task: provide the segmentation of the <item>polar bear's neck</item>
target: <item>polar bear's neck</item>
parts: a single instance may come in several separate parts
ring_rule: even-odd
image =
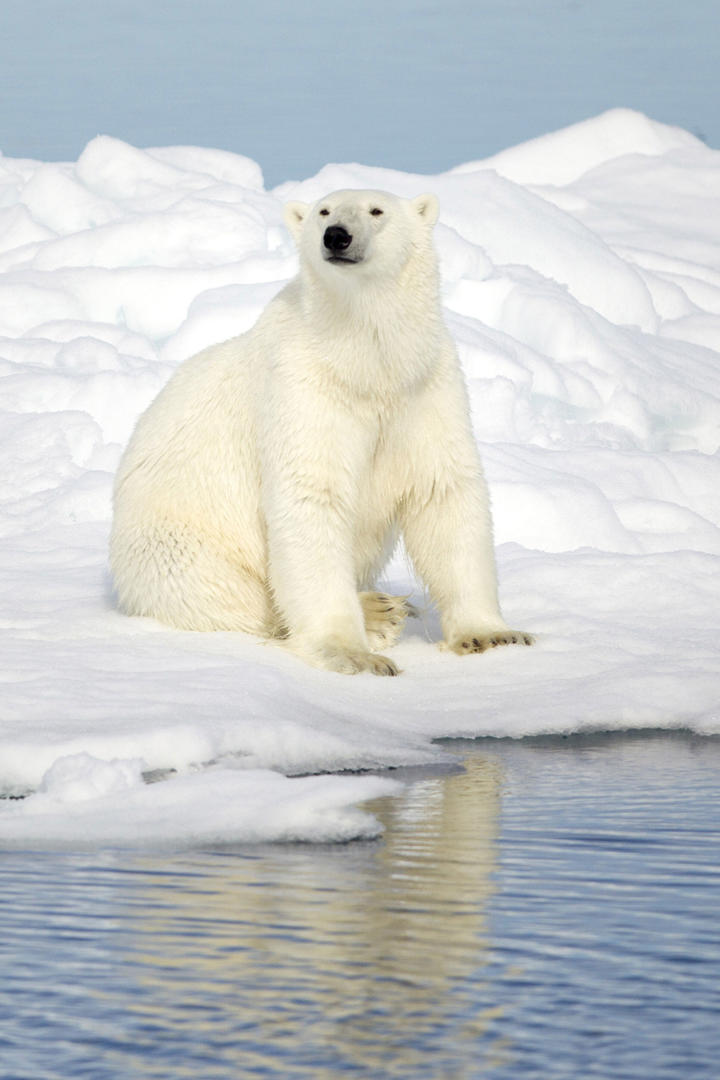
[[[437,362],[439,341],[445,332],[441,313],[437,270],[434,265],[419,266],[410,264],[395,279],[375,281],[370,277],[352,277],[354,268],[347,268],[345,279],[338,277],[338,286],[329,286],[326,279],[312,270],[303,272],[296,280],[306,324],[323,347],[320,361],[336,380],[362,397],[387,397],[387,393],[398,393],[427,382]]]

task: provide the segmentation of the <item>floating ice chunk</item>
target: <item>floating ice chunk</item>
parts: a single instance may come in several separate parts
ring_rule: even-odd
[[[0,761],[0,793],[21,793],[39,789],[58,761],[77,762],[89,764],[95,761],[108,762],[141,762],[144,770],[184,770],[211,759],[214,753],[214,744],[208,734],[197,726],[174,724],[141,724],[127,721],[123,727],[109,700],[106,707],[114,717],[112,725],[95,724],[93,729],[80,737],[15,739],[3,746]],[[119,687],[127,675],[123,671],[122,644],[115,665]],[[97,660],[91,635],[85,643]],[[54,622],[58,615],[51,601],[48,607]],[[71,730],[73,726],[60,723],[60,733]],[[66,689],[74,684],[71,672],[66,681]],[[47,722],[44,728],[52,730],[52,722]],[[69,776],[76,766],[68,765]],[[52,689],[47,687],[48,698],[52,697]],[[35,639],[30,632],[30,641]]]
[[[39,797],[33,805],[43,810],[52,810],[51,803],[69,803],[82,802],[110,795],[117,795],[142,784],[142,772],[145,764],[140,759],[104,761],[86,753],[80,753],[59,758],[45,773],[38,788]]]
[[[40,792],[19,803],[0,805],[0,848],[25,847],[80,849],[96,846],[191,847],[274,841],[344,842],[375,837],[382,831],[379,821],[356,804],[403,790],[400,784],[381,777],[311,777],[291,779],[267,770],[238,771],[218,768],[146,785],[141,781],[141,761],[102,761],[83,754],[59,760],[45,776]]]

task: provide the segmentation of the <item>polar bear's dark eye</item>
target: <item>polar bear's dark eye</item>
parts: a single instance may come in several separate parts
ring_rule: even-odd
[[[383,214],[383,210],[381,208],[375,207],[370,210],[371,215],[374,216],[379,216]]]
[[[320,215],[325,216],[329,215],[329,211],[327,208],[323,208],[319,211]]]

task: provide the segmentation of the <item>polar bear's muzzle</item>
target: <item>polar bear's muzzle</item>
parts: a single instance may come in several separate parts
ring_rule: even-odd
[[[353,236],[344,226],[336,224],[327,227],[323,236],[323,256],[325,260],[335,264],[339,263],[354,264],[362,260],[362,255],[352,248]]]

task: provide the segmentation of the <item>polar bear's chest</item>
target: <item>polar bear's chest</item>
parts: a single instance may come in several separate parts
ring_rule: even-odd
[[[351,326],[340,328],[331,336],[316,339],[313,355],[330,377],[364,400],[371,399],[385,404],[397,401],[427,381],[434,364],[436,351],[429,347],[427,339],[410,327],[404,327],[399,320],[393,327],[377,325],[362,328],[362,332]]]

